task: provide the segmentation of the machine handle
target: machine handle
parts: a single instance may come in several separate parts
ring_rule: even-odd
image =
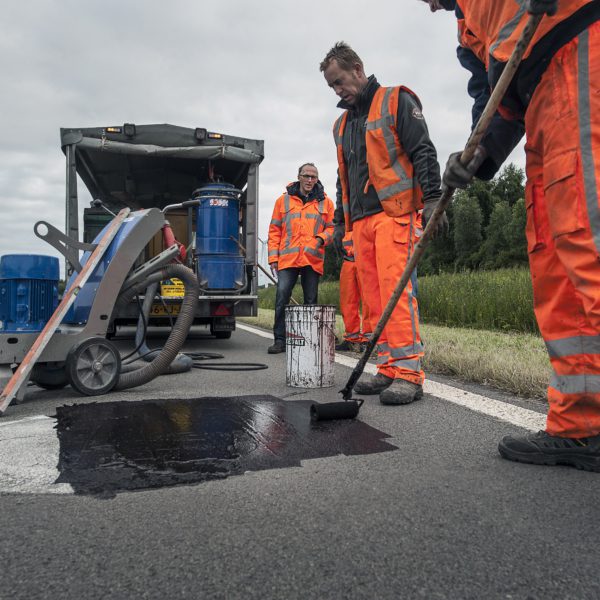
[[[34,226],[34,234],[39,238],[45,241],[64,256],[67,259],[74,271],[78,273],[82,272],[82,266],[79,259],[79,250],[93,252],[98,244],[93,244],[80,242],[71,238],[46,221],[38,221]]]
[[[174,204],[168,205],[162,209],[162,213],[165,214],[169,211],[180,208],[186,208],[199,205],[200,200],[192,199],[193,200],[188,200],[181,203]]]
[[[198,199],[191,199],[193,200],[184,201],[181,205],[182,208],[186,208],[194,206],[198,206],[200,204],[200,200]]]

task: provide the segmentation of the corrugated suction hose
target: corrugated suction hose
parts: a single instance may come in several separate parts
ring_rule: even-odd
[[[197,277],[191,269],[180,264],[172,264],[162,268],[151,274],[144,281],[121,292],[115,306],[116,311],[129,303],[135,295],[143,292],[150,284],[173,278],[178,278],[183,282],[185,290],[180,311],[176,321],[163,347],[154,360],[134,371],[121,374],[115,390],[123,390],[143,385],[165,372],[169,367],[183,345],[193,323],[199,295],[199,287]]]
[[[149,285],[144,293],[144,300],[142,304],[141,313],[138,320],[138,325],[135,336],[135,341],[137,352],[140,358],[147,362],[151,362],[161,353],[159,348],[151,350],[148,346],[145,339],[146,331],[152,305],[159,287],[159,282],[154,282]],[[193,366],[193,360],[185,354],[178,353],[174,360],[162,374],[176,374],[186,372],[191,370]],[[126,363],[121,366],[121,373],[137,370],[140,366]]]

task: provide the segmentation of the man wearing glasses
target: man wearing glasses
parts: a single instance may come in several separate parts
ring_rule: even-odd
[[[318,178],[318,171],[314,163],[305,163],[298,169],[298,180],[288,185],[285,192],[276,200],[269,229],[268,244],[268,260],[274,276],[278,279],[276,297],[274,329],[274,344],[268,348],[268,353],[273,354],[285,352],[285,306],[289,303],[294,285],[300,276],[305,304],[317,304],[319,278],[323,273],[325,246],[332,241],[334,208],[333,203],[325,193],[323,186]]]
[[[420,101],[412,91],[402,86],[383,88],[372,75],[367,78],[361,59],[347,43],[339,42],[327,54],[320,67],[329,86],[341,100],[337,106],[345,110],[333,125],[338,161],[338,177],[334,243],[339,252],[344,254],[343,239],[346,232],[352,231],[357,268],[372,323],[376,323],[401,276],[414,247],[420,226],[419,210],[423,207],[423,222],[428,219],[440,196],[440,172],[435,148],[431,142],[421,109]],[[382,404],[407,404],[422,397],[424,375],[421,364],[423,349],[419,332],[417,300],[410,280],[377,343],[378,373],[373,379],[361,378],[354,389],[358,394],[379,395]],[[447,219],[439,226],[447,227]]]

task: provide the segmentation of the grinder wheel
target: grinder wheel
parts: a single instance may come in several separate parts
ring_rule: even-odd
[[[67,376],[71,386],[83,395],[91,396],[104,394],[112,390],[118,381],[121,369],[121,358],[118,350],[113,343],[102,337],[91,337],[72,347],[67,356],[66,367]]]

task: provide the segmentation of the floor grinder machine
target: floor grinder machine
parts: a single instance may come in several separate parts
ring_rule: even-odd
[[[145,248],[155,235],[169,226],[162,211],[156,208],[133,211],[124,208],[98,235],[92,244],[85,244],[71,239],[48,223],[41,221],[34,226],[34,233],[65,256],[74,270],[61,301],[42,329],[34,326],[39,318],[34,308],[48,303],[36,302],[35,290],[28,288],[27,273],[12,273],[13,281],[0,281],[0,385],[4,388],[0,398],[0,415],[4,412],[12,400],[23,400],[29,380],[46,389],[58,389],[69,384],[80,393],[86,395],[101,395],[115,389],[125,389],[144,384],[164,372],[179,353],[192,324],[199,294],[198,281],[194,272],[182,264],[172,264],[181,251],[179,244],[174,244],[147,262],[139,264]],[[111,324],[111,316],[119,306],[131,302],[136,295],[143,295],[147,287],[171,278],[178,278],[183,282],[185,290],[180,312],[162,349],[151,361],[138,369],[126,372],[122,367],[119,351],[107,337]],[[16,254],[5,261],[9,267],[20,264]],[[182,208],[198,205],[197,199],[181,203]],[[36,267],[26,260],[25,271]],[[80,263],[79,253],[84,250]]]

